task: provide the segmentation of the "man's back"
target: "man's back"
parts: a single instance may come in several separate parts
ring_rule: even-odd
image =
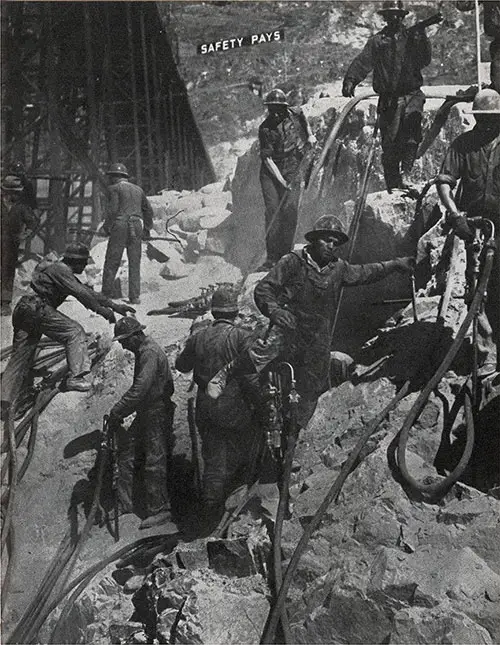
[[[142,212],[144,193],[140,187],[127,181],[120,181],[109,186],[110,200],[110,210],[116,217],[141,216]]]

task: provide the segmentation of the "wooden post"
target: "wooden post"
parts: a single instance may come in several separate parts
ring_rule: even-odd
[[[98,113],[96,103],[95,82],[94,65],[92,47],[92,34],[89,4],[83,2],[85,52],[87,96],[88,100],[88,116],[90,135],[90,156],[93,163],[98,167],[99,159],[99,155],[98,150],[99,146]],[[100,219],[97,177],[91,177],[92,187],[92,209],[91,216],[92,228],[96,229]]]
[[[156,146],[156,154],[158,174],[158,187],[165,188],[167,184],[164,162],[164,157],[166,150],[165,134],[162,135],[160,109],[160,104],[161,100],[159,74],[156,56],[155,40],[150,43],[151,49],[151,54],[153,81],[154,95],[153,106],[154,104],[154,123]]]
[[[144,21],[144,14],[140,2],[137,6],[140,13],[140,20],[139,18],[141,41],[143,72],[144,92],[146,107],[147,145],[148,149],[149,181],[150,193],[156,189],[155,182],[155,159],[153,149],[152,126],[151,103],[147,50],[147,46]]]
[[[141,147],[139,127],[138,106],[136,75],[134,56],[133,31],[131,12],[131,7],[129,2],[125,2],[127,29],[130,63],[130,75],[132,99],[134,138],[136,170],[136,179],[138,184],[142,184],[142,168]]]

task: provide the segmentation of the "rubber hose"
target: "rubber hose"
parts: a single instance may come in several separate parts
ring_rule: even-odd
[[[397,455],[398,466],[405,482],[413,489],[430,496],[434,496],[442,493],[455,483],[462,474],[466,467],[471,454],[465,461],[466,453],[471,452],[470,444],[473,439],[473,425],[467,424],[467,435],[466,452],[453,472],[438,482],[430,484],[420,483],[409,474],[406,462],[406,451],[410,431],[427,401],[430,395],[449,368],[465,338],[467,332],[474,317],[479,310],[484,296],[492,268],[494,256],[494,248],[488,248],[481,276],[469,310],[457,334],[455,339],[438,369],[422,391],[409,412],[404,422],[399,435]]]
[[[410,386],[409,379],[392,400],[373,420],[358,441],[355,447],[344,464],[339,474],[310,522],[305,529],[288,565],[276,602],[271,610],[262,639],[261,643],[269,645],[273,642],[278,621],[286,601],[287,593],[298,564],[312,534],[319,525],[330,504],[337,498],[361,451],[371,435],[375,432],[387,415],[408,393]]]

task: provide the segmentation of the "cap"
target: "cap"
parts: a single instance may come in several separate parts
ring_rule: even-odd
[[[75,243],[68,244],[64,252],[64,258],[68,259],[72,259],[89,260],[89,248],[82,243],[77,242]]]
[[[472,105],[472,110],[468,113],[477,114],[498,114],[500,117],[500,94],[495,90],[491,88],[487,88],[477,92]]]
[[[212,296],[211,308],[212,312],[231,313],[239,311],[238,302],[238,291],[231,285],[230,285],[217,288]]]
[[[128,177],[129,176],[128,171],[125,165],[121,163],[114,163],[110,165],[110,166],[106,173],[106,174],[111,175],[115,175],[119,176]]]
[[[113,341],[119,341],[131,336],[136,333],[145,329],[147,327],[141,324],[138,320],[131,316],[127,316],[122,318],[115,324],[114,331],[114,336]]]
[[[266,96],[264,102],[265,105],[283,105],[288,106],[288,102],[285,93],[280,89],[277,88],[270,91]]]

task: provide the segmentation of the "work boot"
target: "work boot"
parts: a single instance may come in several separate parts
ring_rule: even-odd
[[[87,392],[92,388],[91,383],[81,376],[77,377],[69,377],[66,382],[66,391],[72,391]]]
[[[170,511],[161,511],[143,520],[139,528],[142,530],[151,528],[157,526],[161,525],[164,532],[166,528],[170,533],[175,533],[178,531],[177,527],[172,520],[172,516]]]
[[[128,302],[132,305],[137,305],[141,304],[140,298],[129,298]]]

